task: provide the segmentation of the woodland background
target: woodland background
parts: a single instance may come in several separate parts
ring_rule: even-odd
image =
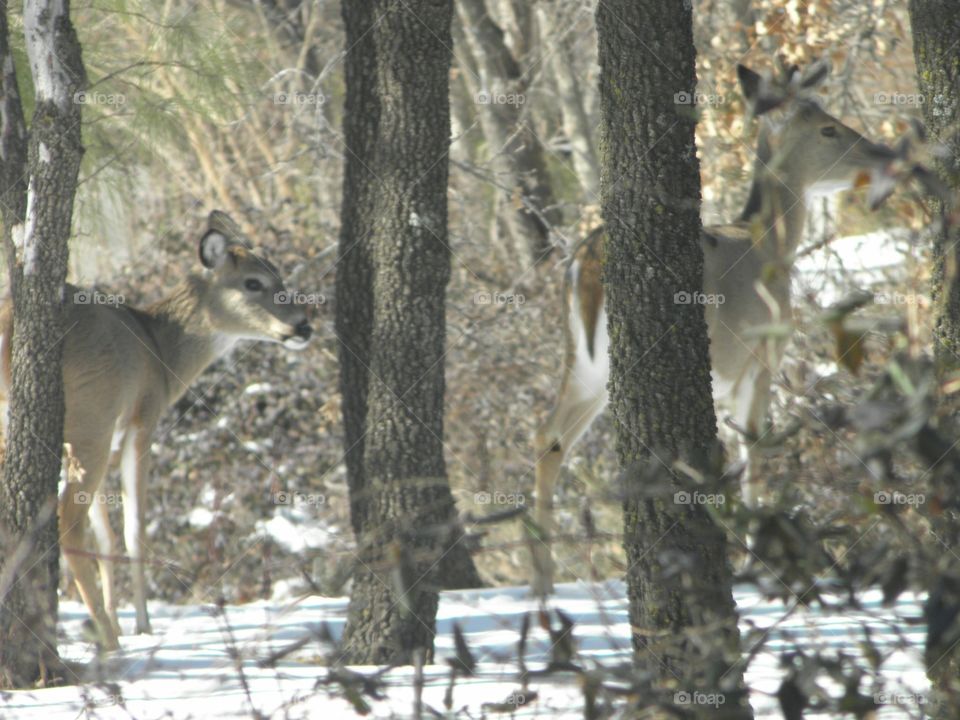
[[[228,211],[283,270],[295,272],[294,288],[315,295],[316,339],[306,351],[292,354],[277,346],[243,346],[207,372],[167,417],[156,440],[148,510],[150,549],[163,565],[148,572],[149,596],[174,601],[222,599],[235,603],[271,595],[279,581],[330,595],[344,593],[352,552],[339,408],[333,302],[342,178],[343,30],[338,2],[97,0],[72,7],[91,84],[83,100],[84,155],[71,250],[72,282],[123,295],[133,305],[156,300],[185,273],[198,270],[196,244],[210,209]],[[447,294],[448,323],[446,449],[450,483],[469,532],[472,518],[533,501],[533,431],[556,395],[563,352],[560,295],[565,253],[599,222],[597,58],[592,1],[461,0],[457,6],[451,92],[453,127],[449,197],[453,276]],[[733,221],[746,197],[754,138],[736,87],[735,64],[768,70],[776,57],[802,64],[826,55],[835,69],[823,97],[829,110],[874,140],[892,142],[920,112],[906,5],[882,0],[694,1],[694,22],[698,50],[697,127],[705,223]],[[834,337],[820,318],[825,304],[814,290],[799,298],[800,324],[779,379],[774,423],[804,427],[785,438],[766,468],[789,504],[817,498],[818,516],[810,527],[865,527],[878,513],[851,449],[860,440],[819,420],[862,399],[893,348],[929,343],[927,246],[920,242],[909,246],[901,274],[869,292],[901,292],[915,301],[867,308],[866,316],[885,317],[905,331],[898,336],[873,331],[864,338],[865,362],[856,368],[833,366]],[[558,489],[561,580],[619,575],[623,568],[620,501],[613,488],[612,422],[605,417],[587,434]],[[808,244],[889,227],[920,227],[925,219],[914,198],[900,198],[868,214],[861,192],[819,206]],[[474,543],[479,570],[490,584],[518,584],[530,578],[519,522],[484,528]],[[518,182],[544,203],[538,229],[520,228]],[[879,528],[874,548],[897,542],[895,529]],[[130,597],[121,565],[120,594]],[[116,478],[104,490],[117,498]]]

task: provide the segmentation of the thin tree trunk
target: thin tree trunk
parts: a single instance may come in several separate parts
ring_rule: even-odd
[[[30,130],[28,158],[29,180],[24,213],[21,187],[7,175],[14,168],[4,169],[4,233],[13,299],[12,384],[8,390],[9,422],[0,498],[0,539],[5,547],[0,559],[0,684],[24,688],[39,682],[54,682],[61,668],[57,651],[56,630],[59,557],[56,509],[63,434],[62,340],[69,328],[64,328],[61,304],[66,273],[73,202],[82,152],[79,104],[73,99],[85,83],[80,46],[69,17],[69,0],[25,2],[24,31],[35,91],[35,107]],[[21,134],[22,112],[14,112],[11,128],[3,128],[5,166],[10,137]],[[17,89],[4,64],[4,100],[7,110],[19,100],[6,92]],[[5,23],[0,54],[5,63],[10,56]],[[9,156],[12,162],[23,162],[16,150]]]
[[[723,711],[750,716],[743,694],[731,569],[727,561],[725,536],[702,504],[675,503],[675,491],[704,491],[672,468],[674,458],[707,472],[716,449],[716,424],[712,398],[706,323],[701,306],[675,304],[675,293],[702,290],[702,265],[699,168],[695,152],[695,118],[673,100],[676,93],[696,89],[691,9],[682,3],[663,3],[658,0],[605,0],[597,7],[601,110],[601,192],[603,217],[608,231],[604,277],[611,344],[610,398],[617,431],[617,453],[625,478],[624,543],[628,559],[628,595],[636,664],[652,678],[651,699],[680,692],[724,693]],[[699,717],[712,717],[717,707],[694,704],[685,709]]]
[[[596,144],[584,101],[582,89],[576,74],[576,66],[566,37],[560,37],[554,15],[555,10],[541,3],[537,5],[537,14],[540,31],[541,45],[549,55],[549,67],[554,79],[562,112],[562,126],[571,148],[573,166],[588,203],[596,203],[599,193],[599,167],[595,149]]]
[[[955,198],[960,187],[960,45],[960,4],[952,0],[911,0],[909,6],[919,89],[925,101],[922,106],[926,126],[934,141],[941,143],[948,149],[948,156],[940,162],[939,172]],[[946,216],[956,208],[947,207],[941,198],[931,198],[933,214],[941,220],[934,238],[932,292],[935,307],[934,350],[938,374],[943,377],[960,369],[960,297],[958,229]],[[932,700],[927,709],[931,716],[943,720],[960,717],[960,648],[955,644],[956,634],[945,627],[942,634],[929,627],[925,652],[927,672],[934,689]],[[930,517],[932,534],[945,551],[938,553],[938,563],[926,607],[928,621],[960,605],[960,562],[956,561],[960,544],[960,522],[955,511],[948,511]],[[937,495],[942,498],[957,498],[958,492],[954,478],[954,487],[937,487]]]
[[[249,9],[261,14],[278,39],[283,43],[284,49],[298,57],[298,66],[313,78],[318,77],[323,66],[317,53],[317,49],[310,40],[310,34],[317,19],[315,14],[320,12],[322,5],[300,0],[227,0],[231,4]]]
[[[498,15],[506,20],[502,24],[507,30],[513,55],[522,65],[526,65],[527,57],[535,50],[537,39],[534,18],[534,4],[525,0],[499,0]]]
[[[461,53],[469,49],[478,68],[482,86],[477,94],[478,110],[498,184],[509,187],[508,207],[514,211],[503,214],[503,222],[512,242],[515,255],[528,265],[543,263],[551,252],[550,227],[559,221],[541,142],[532,128],[524,108],[529,80],[505,43],[503,31],[488,14],[485,0],[459,0],[458,5],[469,47],[457,51]]]

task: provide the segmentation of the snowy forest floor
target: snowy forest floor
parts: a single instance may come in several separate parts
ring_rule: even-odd
[[[336,652],[330,645],[312,640],[280,660],[269,660],[326,623],[334,639],[340,637],[346,615],[347,599],[311,597],[223,606],[151,604],[155,635],[122,637],[123,650],[100,667],[101,680],[75,678],[77,685],[0,694],[0,716],[7,718],[65,718],[352,717],[360,715],[341,684],[323,682]],[[570,672],[532,680],[524,690],[518,680],[517,647],[522,616],[539,609],[525,587],[442,593],[438,618],[435,663],[424,668],[424,715],[455,717],[583,718],[583,695],[576,677]],[[891,608],[882,608],[879,591],[863,594],[862,611],[838,616],[818,607],[807,609],[765,600],[744,586],[736,591],[747,658],[759,638],[763,648],[749,659],[746,676],[757,718],[781,717],[775,694],[785,674],[779,663],[780,653],[797,648],[812,654],[857,656],[867,627],[880,653],[880,685],[860,688],[880,704],[879,718],[920,717],[927,687],[921,656],[924,629],[918,598],[905,595]],[[625,586],[620,582],[560,585],[549,607],[561,609],[575,621],[576,662],[586,668],[622,666],[630,661],[630,645]],[[414,674],[412,668],[397,668],[384,673],[378,699],[364,694],[357,704],[369,703],[371,717],[412,717],[414,713]],[[87,664],[87,673],[96,679],[96,658],[91,644],[81,640],[86,611],[78,602],[61,603],[61,651],[63,658]],[[458,623],[479,666],[474,677],[456,680],[449,712],[443,706],[450,673],[445,660],[454,654],[453,623]],[[549,637],[535,620],[525,651],[528,670],[542,669],[549,655]],[[514,712],[499,716],[489,704],[515,703]],[[121,626],[132,629],[133,609],[121,610]],[[355,667],[357,672],[375,674],[379,668]],[[610,699],[614,718],[622,700]],[[820,684],[826,691],[839,694],[841,688]],[[868,675],[868,659],[860,657]]]

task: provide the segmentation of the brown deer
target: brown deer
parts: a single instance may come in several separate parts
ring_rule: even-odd
[[[188,275],[168,297],[140,310],[106,296],[67,285],[64,313],[67,331],[63,352],[65,404],[64,438],[82,469],[81,482],[69,482],[59,501],[60,541],[76,584],[94,622],[103,648],[118,649],[119,626],[113,584],[115,540],[107,519],[107,506],[96,498],[112,460],[120,459],[125,542],[132,569],[137,633],[151,633],[146,603],[144,522],[151,439],[164,412],[181,397],[200,374],[238,342],[246,340],[277,342],[296,350],[306,346],[313,332],[303,305],[293,304],[276,267],[251,249],[234,222],[223,213],[214,210],[198,246],[204,273]],[[0,400],[6,405],[11,369],[12,307],[8,301],[0,310]],[[94,555],[84,549],[85,526],[92,518],[102,585],[102,598],[96,587]]]
[[[756,438],[762,437],[771,394],[771,380],[781,361],[787,338],[758,336],[756,328],[791,319],[790,278],[794,255],[802,236],[806,212],[804,196],[813,186],[850,187],[861,173],[881,171],[895,159],[893,150],[870,141],[825,111],[809,92],[826,78],[830,66],[821,61],[800,72],[792,68],[784,81],[776,82],[738,65],[738,77],[750,114],[763,117],[751,189],[746,207],[736,223],[704,228],[701,241],[704,258],[703,296],[680,293],[676,302],[704,301],[710,344],[714,400],[718,409],[730,413],[732,423],[751,440],[738,439],[739,453],[746,462],[742,483],[743,497],[749,505],[757,502],[760,490],[755,472]],[[574,250],[564,282],[566,353],[558,399],[536,435],[535,519],[547,541],[535,541],[533,591],[541,595],[551,592],[553,568],[549,539],[552,533],[552,498],[556,480],[569,450],[607,405],[607,383],[609,370],[607,326],[600,269],[606,233],[600,227]]]

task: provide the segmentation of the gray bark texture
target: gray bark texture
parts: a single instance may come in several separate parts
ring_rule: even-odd
[[[69,3],[64,1],[62,15],[51,2],[34,11],[38,21],[34,28],[26,21],[27,43],[35,73],[38,64],[57,79],[34,82],[52,89],[50,97],[38,93],[30,128],[26,167],[21,146],[26,136],[15,78],[11,71],[6,2],[2,4],[3,25],[0,29],[0,60],[3,64],[4,127],[0,131],[3,155],[0,176],[5,244],[13,298],[12,385],[7,391],[9,415],[0,502],[0,685],[20,688],[58,682],[63,668],[58,659],[56,633],[59,552],[56,508],[63,433],[62,340],[65,334],[61,303],[66,274],[73,202],[82,153],[79,105],[73,97],[86,84],[80,46],[69,18]],[[31,202],[27,204],[24,178],[28,176]]]
[[[690,6],[653,0],[605,0],[597,7],[601,109],[601,193],[603,217],[608,234],[604,272],[611,360],[610,395],[617,433],[617,451],[624,478],[624,543],[628,560],[628,595],[637,669],[651,679],[652,691],[723,692],[725,717],[750,716],[743,694],[731,569],[726,558],[726,538],[704,505],[674,503],[674,492],[704,490],[671,468],[675,459],[705,471],[716,452],[716,423],[712,399],[707,332],[702,306],[675,304],[674,293],[702,291],[702,264],[699,167],[695,152],[695,117],[688,106],[675,104],[674,95],[697,88]],[[710,718],[717,708],[693,705],[683,711]]]
[[[948,151],[937,169],[955,199],[960,188],[960,30],[960,4],[952,0],[910,0],[909,6],[919,89],[924,98],[923,109],[924,121],[932,140],[943,145]],[[960,541],[960,524],[954,510],[930,517],[932,533],[946,550],[940,554],[926,606],[928,632],[925,659],[933,690],[931,701],[924,709],[932,716],[943,720],[960,717],[960,649],[955,611],[960,604],[960,562],[956,560]],[[941,198],[931,198],[933,212],[941,221],[934,237],[932,292],[935,310],[934,351],[938,375],[944,377],[960,369],[960,280],[958,276],[960,249],[955,207],[947,207]],[[957,498],[956,478],[951,478],[953,487],[938,486],[937,493],[942,498]],[[952,622],[943,623],[943,617],[952,617]]]
[[[919,89],[925,100],[922,106],[926,127],[934,140],[945,145],[950,156],[939,165],[941,174],[955,195],[960,186],[960,50],[960,4],[949,0],[911,0],[909,6]],[[935,240],[934,253],[933,296],[937,313],[935,323],[935,355],[940,373],[960,369],[960,284],[957,273],[960,251],[957,241],[957,229],[944,222]],[[935,198],[935,213],[943,211],[943,203]]]
[[[342,648],[345,661],[368,663],[410,663],[414,649],[432,650],[439,587],[456,571],[479,582],[457,525],[443,457],[445,290],[450,274],[446,202],[450,124],[448,94],[452,0],[427,0],[398,4],[385,0],[346,0],[342,6],[347,32],[345,133],[348,149],[337,283],[337,316],[351,509],[359,556]]]

